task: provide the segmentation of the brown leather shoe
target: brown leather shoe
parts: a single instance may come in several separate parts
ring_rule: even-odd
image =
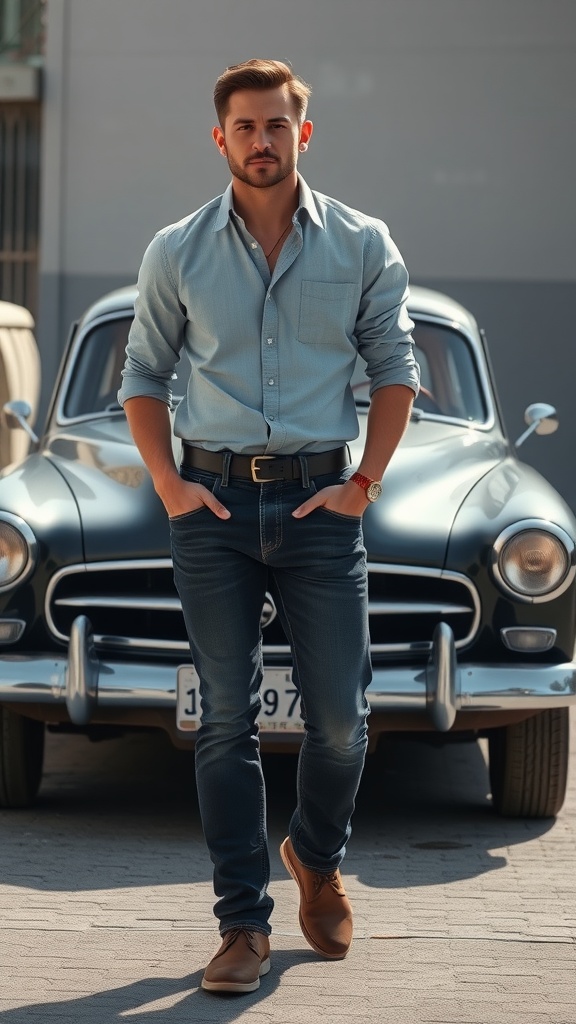
[[[245,993],[255,991],[260,986],[260,977],[268,973],[270,969],[270,943],[267,935],[247,928],[238,928],[226,931],[223,936],[221,946],[206,968],[201,984],[202,988],[209,991],[236,993]]]
[[[315,951],[327,958],[334,959],[341,959],[345,957],[351,944],[353,930],[351,905],[348,899],[338,870],[326,875],[309,869],[303,866],[296,856],[289,836],[284,841],[279,849],[285,866],[300,888],[300,900],[299,923],[305,938]]]

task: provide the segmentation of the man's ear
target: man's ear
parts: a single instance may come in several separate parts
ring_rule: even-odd
[[[313,132],[313,124],[310,120],[303,121],[300,131],[299,146],[300,152],[305,152],[308,147],[309,142]]]
[[[226,147],[224,135],[220,126],[215,126],[212,131],[212,136],[214,141],[222,156],[226,156]]]

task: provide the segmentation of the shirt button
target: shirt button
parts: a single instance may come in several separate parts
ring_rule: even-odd
[[[268,383],[270,386],[274,385],[275,382],[273,378],[270,378],[268,381]]]
[[[272,346],[274,338],[267,338],[267,344]]]
[[[258,248],[258,244],[256,242],[252,242],[251,244],[251,248],[253,249],[257,249]]]
[[[274,415],[270,415],[272,416],[269,416],[269,420],[272,421],[275,419]]]

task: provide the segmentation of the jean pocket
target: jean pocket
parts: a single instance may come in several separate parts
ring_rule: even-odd
[[[362,522],[362,516],[354,516],[340,513],[327,508],[326,506],[320,506],[317,510],[333,519],[358,525]]]
[[[333,485],[343,484],[350,475],[348,469],[331,474],[327,474],[321,477],[317,477],[310,481],[310,488],[313,494],[316,494],[325,487]],[[347,515],[328,509],[325,505],[317,506],[316,511],[324,514],[332,519],[356,524],[357,525],[362,522],[362,516],[353,516]]]
[[[175,524],[190,519],[197,516],[204,511],[210,511],[206,505],[201,505],[200,507],[174,516],[169,517],[169,524]]]

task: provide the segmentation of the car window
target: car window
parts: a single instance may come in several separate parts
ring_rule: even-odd
[[[125,351],[132,319],[127,315],[99,323],[85,336],[74,360],[70,377],[67,384],[63,409],[66,419],[118,410],[117,393],[121,383],[121,374],[125,360]],[[171,384],[175,400],[184,393],[190,366],[186,359],[178,363],[176,379]]]
[[[415,345],[415,357],[420,366],[421,376],[421,390],[414,403],[414,407],[425,413],[481,423],[487,419],[485,395],[480,381],[478,367],[470,345],[464,336],[458,332],[445,326],[416,320],[413,334]],[[353,388],[357,401],[369,401],[369,383],[364,372],[365,364],[360,360],[353,379]]]

